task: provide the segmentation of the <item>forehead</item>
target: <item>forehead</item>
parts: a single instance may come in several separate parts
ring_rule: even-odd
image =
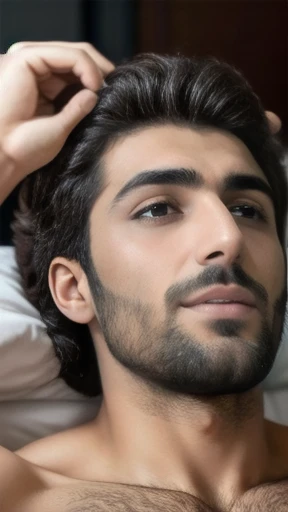
[[[111,193],[115,192],[137,173],[158,168],[179,167],[192,167],[202,174],[207,184],[212,186],[222,178],[226,173],[234,171],[246,173],[250,172],[263,178],[267,181],[261,169],[244,143],[232,134],[216,129],[208,128],[194,129],[172,125],[165,125],[145,128],[136,132],[125,135],[116,141],[110,148],[103,157],[107,186]]]

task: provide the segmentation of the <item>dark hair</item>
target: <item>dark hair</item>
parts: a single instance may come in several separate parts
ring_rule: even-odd
[[[48,284],[48,272],[51,261],[58,256],[78,261],[87,275],[91,266],[89,227],[89,218],[92,207],[103,189],[105,180],[101,159],[109,145],[121,134],[128,133],[145,126],[168,123],[191,127],[212,126],[231,132],[244,142],[262,169],[273,190],[278,237],[285,252],[287,184],[284,168],[281,164],[281,147],[270,132],[266,117],[258,98],[241,74],[232,67],[213,58],[189,58],[178,56],[163,56],[152,54],[142,54],[116,68],[107,78],[99,93],[99,101],[95,108],[72,132],[60,153],[52,162],[28,176],[24,181],[20,191],[18,212],[12,226],[17,260],[22,278],[24,291],[28,299],[40,312],[61,364],[60,376],[72,387],[85,395],[92,396],[101,393],[101,385],[94,346],[88,326],[75,323],[62,314],[55,305]]]

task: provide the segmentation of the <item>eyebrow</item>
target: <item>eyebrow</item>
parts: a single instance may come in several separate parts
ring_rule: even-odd
[[[204,187],[205,181],[201,173],[191,168],[164,168],[145,171],[142,171],[136,175],[123,186],[112,201],[110,211],[112,210],[129,195],[135,190],[148,185],[170,185],[179,186],[191,189],[198,190]],[[245,174],[237,172],[231,172],[224,177],[222,184],[222,192],[244,190],[258,190],[265,194],[272,202],[274,207],[274,192],[264,179],[253,174]]]

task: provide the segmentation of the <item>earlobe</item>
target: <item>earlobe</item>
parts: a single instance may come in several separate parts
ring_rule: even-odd
[[[87,283],[86,277],[78,262],[68,260],[59,256],[53,260],[50,265],[48,278],[50,290],[54,301],[58,309],[68,318],[76,323],[87,324],[95,317],[95,313],[93,309],[90,293]]]

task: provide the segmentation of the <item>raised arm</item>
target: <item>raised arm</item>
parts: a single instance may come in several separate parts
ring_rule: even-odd
[[[98,52],[94,47],[87,43],[56,42],[43,43],[33,42],[18,43],[10,48],[7,54],[0,56],[0,205],[10,193],[26,176],[49,162],[59,153],[71,131],[95,106],[97,99],[96,91],[101,87],[104,78],[115,66]],[[79,84],[78,90],[60,112],[56,111],[55,100],[66,87],[72,84]]]

